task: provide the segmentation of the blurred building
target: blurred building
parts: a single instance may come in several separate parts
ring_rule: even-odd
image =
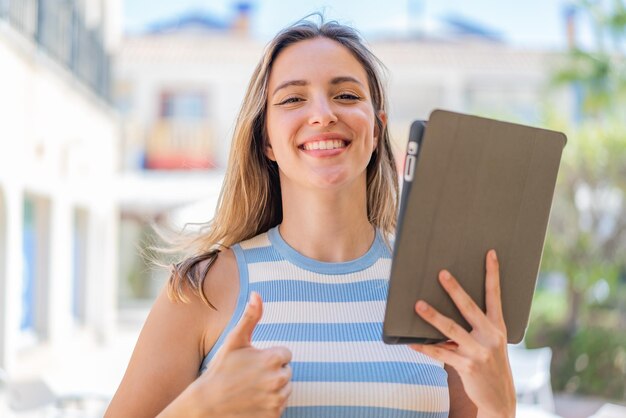
[[[247,82],[262,51],[263,44],[249,35],[250,8],[245,2],[238,5],[233,18],[226,20],[201,12],[193,12],[161,22],[156,22],[143,33],[125,37],[115,63],[115,97],[119,108],[124,117],[124,136],[123,161],[125,169],[172,170],[202,170],[225,167],[229,143],[228,138],[234,122],[234,117],[242,100]]]
[[[550,69],[559,58],[559,54],[547,51],[520,50],[500,41],[476,38],[446,39],[406,39],[384,39],[372,41],[371,45],[374,52],[387,67],[389,76],[388,84],[389,94],[390,131],[400,150],[404,151],[410,125],[414,119],[428,119],[431,111],[438,108],[502,119],[514,122],[539,125],[547,109],[556,107],[565,108],[570,98],[562,92],[554,90],[550,85]]]
[[[166,277],[147,266],[130,247],[130,242],[151,242],[149,223],[157,219],[166,219],[172,209],[199,199],[205,202],[193,212],[187,211],[181,221],[205,222],[211,219],[227,159],[236,116],[253,69],[263,53],[264,43],[250,33],[254,10],[247,1],[238,2],[229,18],[221,18],[202,11],[193,11],[152,24],[144,32],[125,36],[115,60],[114,94],[116,105],[123,118],[123,141],[121,151],[125,196],[120,199],[123,240],[129,247],[121,250],[121,299],[152,299]],[[418,13],[410,30],[370,39],[371,48],[387,67],[390,109],[389,125],[401,165],[410,123],[416,119],[427,119],[432,109],[439,108],[482,114],[520,122],[539,123],[548,95],[549,67],[558,55],[550,52],[519,50],[505,43],[496,31],[459,17],[449,17],[434,21],[422,21]]]
[[[106,339],[114,323],[116,294],[118,210],[114,196],[118,163],[119,121],[111,102],[111,51],[118,45],[121,34],[121,0],[0,0],[0,114],[2,118],[0,129],[0,367],[12,371],[29,367],[28,358],[34,353],[53,349],[81,335],[95,335]]]
[[[206,169],[225,167],[235,117],[242,100],[250,76],[263,51],[264,44],[249,34],[252,9],[244,2],[239,4],[232,20],[224,21],[204,12],[192,12],[161,22],[156,22],[143,33],[125,38],[115,64],[115,88],[117,105],[124,116],[124,143],[122,160],[127,169]],[[549,66],[557,55],[549,52],[520,50],[509,45],[494,31],[459,17],[448,17],[435,22],[421,22],[418,17],[412,31],[370,39],[371,47],[389,69],[390,121],[393,130],[401,134],[397,141],[402,142],[412,119],[427,118],[432,109],[439,107],[455,110],[476,112],[529,122],[538,121],[545,100]]]

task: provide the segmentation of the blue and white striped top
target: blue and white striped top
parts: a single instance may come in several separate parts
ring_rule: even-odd
[[[257,291],[264,301],[264,314],[253,334],[253,346],[263,348],[279,345],[288,347],[292,352],[293,390],[282,418],[439,418],[448,416],[449,400],[446,372],[441,363],[402,345],[387,345],[382,342],[382,325],[392,256],[379,233],[366,254],[352,261],[336,263],[321,262],[304,256],[284,242],[276,227],[266,232],[232,247],[238,263],[241,288],[236,310],[227,328],[202,363],[203,370],[243,313],[250,291]]]

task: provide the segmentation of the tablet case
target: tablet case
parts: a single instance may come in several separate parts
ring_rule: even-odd
[[[559,165],[566,138],[563,133],[435,109],[430,116],[422,140],[415,153],[415,170],[411,180],[405,164],[404,181],[383,330],[383,340],[387,343],[433,343],[448,339],[418,316],[413,309],[417,300],[422,298],[445,315],[453,319],[467,330],[471,329],[437,280],[438,272],[444,268],[449,270],[481,308],[485,310],[484,282],[485,278],[485,257],[488,249],[496,249],[500,265],[502,305],[509,343],[517,343],[522,340],[527,324],[539,267]],[[420,132],[416,127],[412,135]]]
[[[426,124],[426,122],[421,120],[413,122],[410,128],[409,136],[403,172],[403,182],[400,202],[405,202],[408,198],[412,185],[416,167],[417,167],[417,158]],[[404,213],[406,209],[406,205],[401,204],[399,211],[399,219],[404,217]]]

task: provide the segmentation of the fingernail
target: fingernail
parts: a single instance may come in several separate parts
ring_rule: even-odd
[[[423,312],[425,312],[427,309],[427,304],[423,301],[419,300],[421,301],[418,301],[416,306],[417,306],[418,311]]]
[[[491,250],[491,258],[493,261],[497,261],[497,257],[496,252],[495,250]]]
[[[249,302],[249,306],[255,308],[257,304],[257,299],[254,295],[254,293],[253,291],[250,295]]]
[[[442,280],[449,281],[451,278],[451,274],[446,270],[442,270],[441,275]]]

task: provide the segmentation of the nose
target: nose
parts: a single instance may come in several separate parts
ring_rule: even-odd
[[[316,125],[324,127],[332,124],[337,122],[337,116],[328,98],[324,97],[322,98],[318,98],[312,101],[310,109],[309,124]]]

